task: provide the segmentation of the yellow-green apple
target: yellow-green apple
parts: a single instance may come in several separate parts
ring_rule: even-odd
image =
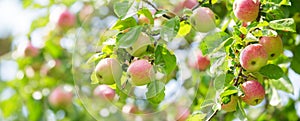
[[[102,84],[104,85],[99,85],[95,88],[93,93],[94,95],[95,96],[100,97],[102,99],[106,99],[110,101],[113,101],[115,96],[115,90],[114,90],[107,85],[106,85]]]
[[[69,28],[75,25],[76,19],[75,15],[73,15],[70,11],[66,10],[60,14],[57,25],[61,28]]]
[[[244,94],[244,95],[241,96],[241,98],[246,104],[254,106],[260,103],[261,103],[265,96],[265,92],[264,88],[259,82],[255,80],[250,80],[252,81],[247,81],[242,84],[241,87],[240,87]]]
[[[224,103],[224,101],[221,107],[223,108],[221,109],[227,112],[232,112],[236,110],[237,102],[237,97],[233,95],[231,95],[228,97],[225,98],[231,99],[230,100]]]
[[[48,98],[49,104],[55,107],[57,107],[61,108],[69,106],[72,102],[73,94],[71,90],[68,90],[61,86],[60,86],[56,88],[51,92],[51,93]]]
[[[235,16],[239,19],[245,22],[249,22],[253,21],[258,17],[260,2],[260,0],[235,0],[233,4],[233,11]]]
[[[216,27],[215,20],[215,16],[212,10],[206,7],[201,7],[197,8],[197,9],[193,11],[193,13],[190,18],[191,24],[194,28],[196,31],[203,32],[208,32],[212,30]]]
[[[136,57],[142,55],[143,53],[147,51],[147,49],[148,45],[152,44],[152,43],[149,36],[146,34],[142,32],[141,32],[138,38],[135,43],[132,43],[134,44],[130,47],[126,49],[129,54],[131,54],[131,55]]]
[[[115,82],[120,80],[122,75],[122,69],[121,65],[116,59],[110,58],[106,58],[101,60],[100,61],[96,66],[95,70],[94,70],[96,74],[97,79],[98,79],[101,84],[106,84],[110,85],[115,83]]]
[[[268,59],[271,60],[275,59],[276,58],[281,54],[283,53],[283,44],[281,38],[278,36],[274,37],[270,37],[264,36],[266,37],[261,37],[259,41],[259,42],[265,49],[268,54]]]
[[[151,63],[150,63],[146,60],[145,59],[141,59],[141,60],[134,61],[134,62],[130,64],[127,71],[131,79],[131,81],[130,81],[133,85],[140,86],[150,83],[155,77],[154,77],[155,75],[153,74],[155,74]]]
[[[249,45],[242,50],[240,56],[240,62],[242,67],[249,72],[254,72],[259,71],[260,68],[266,65],[268,60],[268,56],[267,52],[261,44],[252,44],[250,45]]]

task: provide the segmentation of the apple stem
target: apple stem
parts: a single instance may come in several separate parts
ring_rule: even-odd
[[[219,110],[218,110],[214,111],[214,113],[205,121],[210,121],[217,113]]]

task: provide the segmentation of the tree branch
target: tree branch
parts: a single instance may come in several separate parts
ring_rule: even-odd
[[[234,86],[238,86],[238,83],[240,76],[244,75],[242,74],[243,68],[241,66],[237,77],[235,80],[234,85]]]

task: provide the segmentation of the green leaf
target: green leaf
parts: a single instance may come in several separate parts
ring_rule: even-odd
[[[155,50],[155,58],[154,63],[158,66],[164,67],[163,68],[166,74],[170,74],[176,67],[177,65],[176,60],[176,56],[172,53],[166,48],[160,45],[159,44]]]
[[[120,40],[117,40],[118,44],[120,48],[127,48],[131,46],[138,38],[142,30],[142,27],[138,26],[132,28],[128,31],[130,32],[125,33],[121,38],[118,39]]]
[[[152,98],[159,94],[160,93],[164,91],[165,85],[163,82],[155,80],[156,81],[152,81],[149,85],[148,83],[147,89],[148,87],[148,90],[146,94],[147,98]]]
[[[284,91],[288,93],[293,93],[294,91],[293,86],[291,82],[287,76],[282,77],[284,78],[276,79],[271,79],[269,80],[271,85],[277,89],[280,90]]]
[[[233,87],[231,88],[230,88],[225,91],[220,95],[222,97],[220,98],[231,95],[238,93],[238,89]]]
[[[147,17],[149,19],[150,23],[150,24],[154,24],[154,19],[152,15],[152,14],[148,8],[143,8],[138,11],[138,15],[143,15]]]
[[[127,13],[129,10],[132,4],[131,2],[130,4],[128,0],[127,0],[120,2],[116,2],[113,7],[115,13],[118,17],[122,19],[123,18],[127,15]]]
[[[123,20],[119,19],[121,20],[118,20],[112,28],[114,30],[120,30],[121,31],[126,29],[132,27],[136,26],[137,24],[136,20],[132,17],[128,17],[130,18],[127,18]]]
[[[41,120],[41,119],[43,115],[42,116],[43,110],[43,103],[40,101],[35,100],[31,98],[26,101],[28,110],[29,112],[29,117],[28,117],[30,121],[36,121]]]
[[[29,6],[33,3],[33,0],[22,0],[23,6],[23,8],[27,8]]]
[[[165,84],[163,82],[159,81],[152,81],[149,85],[148,83],[147,89],[148,87],[148,90],[146,94],[147,98],[148,101],[153,104],[158,104],[164,99],[165,95],[164,91],[165,89]]]
[[[201,113],[195,113],[197,114],[192,114],[192,115],[188,117],[187,121],[201,121],[205,118],[207,114]]]
[[[239,120],[243,121],[247,121],[247,116],[245,112],[243,105],[242,107],[242,102],[239,98],[238,103],[237,107],[238,105],[238,107],[234,115],[235,117],[239,118]]]
[[[273,64],[269,64],[265,66],[260,69],[259,72],[263,75],[269,78],[270,79],[277,79],[281,78],[284,74],[283,70],[278,66]]]
[[[296,25],[293,18],[285,18],[287,19],[274,20],[269,22],[269,25],[272,29],[285,31],[296,32]]]
[[[33,21],[31,25],[30,31],[31,30],[32,31],[36,29],[37,28],[41,27],[46,26],[46,25],[49,21],[49,17],[47,16],[43,16],[45,17],[42,17]]]
[[[101,55],[103,55],[103,53],[97,53],[93,55],[87,60],[87,62],[85,63],[90,64],[99,60],[103,58]]]
[[[162,28],[160,34],[163,40],[167,41],[171,41],[177,34],[180,27],[180,21],[178,17],[175,17],[165,22],[162,26]]]
[[[223,89],[225,81],[226,75],[227,74],[221,74],[217,76],[214,80],[214,85],[216,90],[218,90]]]
[[[95,71],[93,71],[90,77],[91,81],[91,84],[98,84],[99,83],[99,79],[98,81],[97,75]]]
[[[283,0],[279,3],[280,7],[282,5],[291,6],[291,4],[290,0]]]
[[[219,46],[225,44],[221,44],[222,42],[230,37],[227,33],[223,32],[220,32],[216,33],[211,33],[209,34],[205,37],[203,39],[200,43],[200,50],[201,50],[203,55],[206,55],[213,51],[216,48],[220,48]]]
[[[299,54],[300,50],[300,45],[299,45],[295,47],[293,51],[293,55],[294,55],[291,62],[291,65],[290,65],[293,70],[297,73],[300,74],[300,67],[299,69],[300,65],[300,52]]]

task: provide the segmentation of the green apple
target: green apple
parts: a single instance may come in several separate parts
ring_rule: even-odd
[[[152,43],[149,36],[146,34],[142,32],[141,32],[138,38],[134,44],[130,47],[126,49],[128,53],[132,55],[133,56],[137,57],[141,55],[147,51],[148,44],[149,45],[153,44]]]
[[[96,66],[95,70],[94,70],[96,74],[97,79],[98,79],[101,84],[106,84],[110,85],[115,83],[115,82],[120,80],[122,75],[122,68],[120,64],[116,59],[110,58],[104,58],[106,59],[102,59]]]
[[[191,24],[196,31],[201,32],[208,32],[212,30],[216,27],[215,20],[215,16],[213,12],[213,11],[206,7],[201,7],[197,8],[197,9],[193,11],[193,13],[190,18]]]

